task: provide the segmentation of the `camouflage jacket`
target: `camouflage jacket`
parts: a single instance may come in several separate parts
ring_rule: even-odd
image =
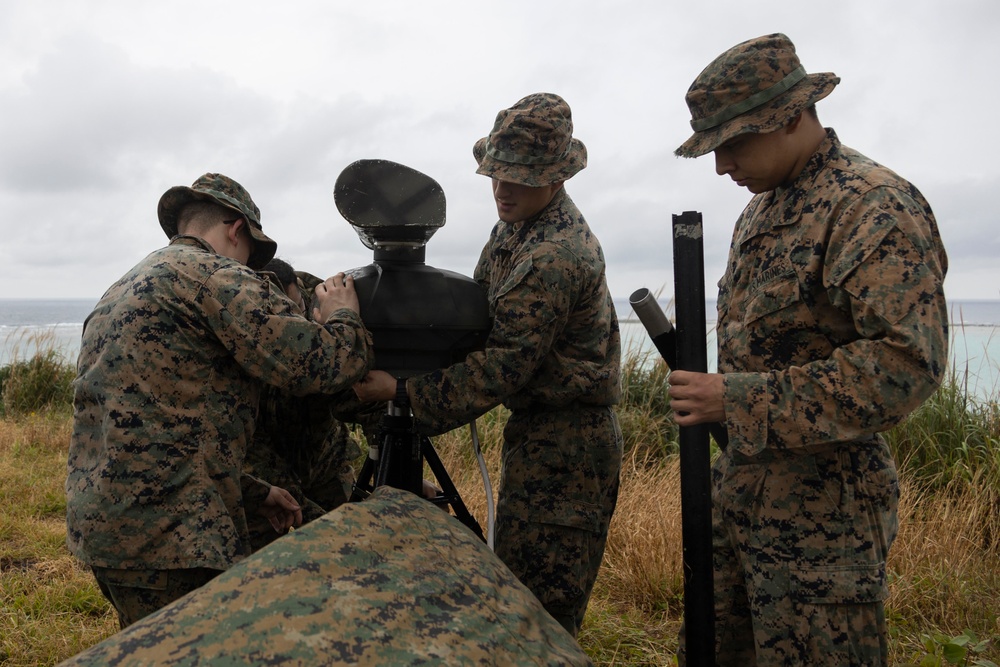
[[[357,314],[339,309],[323,327],[300,317],[271,284],[240,263],[218,255],[200,239],[181,236],[143,260],[107,291],[84,324],[74,398],[75,416],[68,461],[67,498],[68,547],[87,564],[115,568],[158,569],[203,567],[224,569],[249,552],[240,472],[246,449],[254,428],[262,382],[296,394],[343,391],[366,373],[371,361],[370,337]]]
[[[791,186],[754,196],[737,222],[726,272],[719,284],[718,317],[719,371],[725,373],[725,406],[732,450],[752,456],[767,448],[783,449],[867,439],[899,422],[937,389],[947,367],[947,313],[943,289],[947,260],[932,211],[918,190],[893,172],[840,143],[833,129]]]
[[[471,353],[462,363],[407,380],[414,418],[434,431],[444,431],[468,422],[501,403],[514,410],[536,407],[563,407],[575,403],[599,406],[615,405],[620,399],[620,329],[605,275],[605,262],[600,243],[569,196],[562,189],[548,206],[534,218],[515,223],[497,222],[478,262],[474,277],[486,290],[493,323],[484,351]]]

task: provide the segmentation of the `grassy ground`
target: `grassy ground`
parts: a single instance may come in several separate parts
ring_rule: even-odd
[[[68,554],[65,545],[65,503],[63,485],[71,420],[67,411],[0,419],[0,665],[24,667],[53,664],[82,650],[117,630],[117,619],[96,587],[92,575]]]
[[[889,434],[902,469],[901,530],[890,555],[890,596],[887,607],[891,628],[892,664],[976,664],[974,660],[1000,661],[1000,415],[996,402],[971,403],[956,383],[951,383],[909,420]],[[85,569],[66,553],[63,485],[71,418],[63,398],[54,398],[55,408],[16,402],[6,390],[0,416],[0,666],[9,667],[52,665],[103,639],[117,629],[116,618]],[[632,358],[626,362],[625,384],[627,399],[620,412],[628,446],[620,502],[613,522],[606,556],[579,641],[598,665],[671,665],[683,606],[678,469],[675,453],[676,432],[667,418],[662,396],[663,373]],[[470,509],[485,526],[486,511],[482,484],[470,453],[468,430],[459,430],[434,441]],[[479,433],[493,481],[497,480],[503,412],[500,408],[479,421]],[[969,663],[940,662],[963,651],[968,654]],[[962,639],[967,630],[985,645],[973,652],[976,642]],[[31,385],[23,377],[7,388]],[[0,382],[8,382],[11,369],[3,369]]]

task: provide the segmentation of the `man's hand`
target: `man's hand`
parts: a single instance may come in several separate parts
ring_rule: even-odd
[[[360,401],[365,402],[386,401],[395,399],[397,381],[391,374],[380,370],[374,370],[369,372],[363,380],[353,385],[354,391]]]
[[[258,510],[258,514],[268,519],[275,531],[283,535],[291,526],[300,526],[302,522],[302,515],[301,508],[292,495],[286,490],[276,486],[272,486],[266,499]]]
[[[679,426],[690,426],[698,424],[725,421],[724,395],[724,376],[720,374],[710,374],[676,370],[671,372],[668,379],[670,402],[674,420]]]
[[[444,491],[430,480],[424,479],[422,481],[422,494],[425,499],[432,500]]]
[[[360,313],[359,299],[355,290],[353,276],[339,273],[334,276],[330,277],[316,287],[314,291],[317,305],[313,310],[313,319],[320,323],[325,323],[333,312],[341,308],[348,308],[356,313]]]

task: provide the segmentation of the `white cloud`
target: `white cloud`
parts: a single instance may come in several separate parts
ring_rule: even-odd
[[[370,263],[371,255],[336,211],[331,193],[339,170],[358,158],[378,157],[402,162],[438,179],[448,198],[448,222],[428,246],[428,264],[469,274],[495,217],[486,180],[474,174],[471,146],[489,130],[496,112],[528,93],[545,90],[562,94],[573,107],[577,135],[588,145],[590,165],[567,186],[605,246],[612,290],[621,299],[640,286],[672,289],[671,214],[698,209],[705,218],[706,289],[710,295],[723,268],[733,222],[749,195],[715,175],[711,158],[679,160],[671,152],[690,133],[683,94],[692,79],[713,57],[738,41],[777,30],[792,37],[808,70],[837,72],[843,83],[820,107],[821,120],[835,127],[845,143],[898,170],[923,190],[935,209],[952,263],[947,288],[952,297],[998,298],[995,156],[1000,142],[984,120],[1000,101],[990,75],[1000,56],[998,11],[990,1],[865,2],[858,0],[790,7],[785,2],[666,3],[654,0],[483,3],[449,0],[337,3],[303,0],[292,3],[98,0],[86,3],[17,0],[0,5],[0,280],[6,295],[95,297],[132,264],[165,241],[155,219],[156,200],[171,185],[190,183],[204,171],[221,171],[243,182],[260,205],[265,229],[279,241],[279,254],[320,274]]]

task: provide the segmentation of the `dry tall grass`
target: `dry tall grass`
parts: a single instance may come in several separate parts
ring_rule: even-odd
[[[998,490],[988,484],[967,486],[954,484],[943,491],[931,493],[905,477],[901,483],[900,532],[889,554],[890,594],[886,607],[898,642],[896,654],[902,658],[921,654],[920,635],[936,629],[955,636],[970,627],[980,636],[1000,640],[1000,515]],[[995,643],[989,654],[995,662],[1000,654]]]
[[[993,638],[993,646],[983,657],[1000,660],[1000,492],[989,479],[970,485],[955,483],[948,489],[932,492],[904,475],[901,482],[900,531],[890,553],[890,597],[886,604],[892,632],[891,664],[917,664],[926,654],[923,636],[937,631],[953,637],[970,627],[982,638]],[[683,587],[679,465],[675,456],[661,462],[653,459],[626,457],[619,503],[611,526],[606,553],[580,641],[599,665],[672,665],[683,609]],[[455,431],[435,440],[435,446],[452,476],[470,510],[485,528],[485,498],[480,478],[470,462],[470,439],[466,431]],[[485,453],[494,487],[498,483],[502,415],[487,427]]]
[[[0,666],[9,667],[52,665],[115,632],[117,620],[86,570],[66,552],[63,485],[71,419],[66,408],[0,418]],[[936,484],[925,476],[927,454],[913,474],[901,473],[900,533],[890,554],[890,598],[887,605],[891,631],[892,664],[916,664],[927,652],[923,636],[938,632],[954,637],[968,628],[994,643],[982,656],[1000,662],[1000,636],[1000,489],[993,465],[973,466]],[[579,640],[598,665],[672,665],[682,610],[680,499],[678,466],[665,441],[670,429],[654,400],[657,392],[636,382],[642,401],[630,399],[622,406],[623,423],[642,424],[655,445],[629,440],[618,508],[611,526],[606,556]],[[486,527],[485,495],[466,428],[436,438],[433,443],[471,512]],[[493,487],[499,484],[501,436],[506,413],[501,407],[478,421],[479,434]],[[938,411],[893,439],[897,442],[915,438],[934,438],[939,448],[949,447],[937,422],[951,423],[960,417],[941,418]],[[998,423],[987,418],[982,429],[964,429],[963,440],[997,453]]]

